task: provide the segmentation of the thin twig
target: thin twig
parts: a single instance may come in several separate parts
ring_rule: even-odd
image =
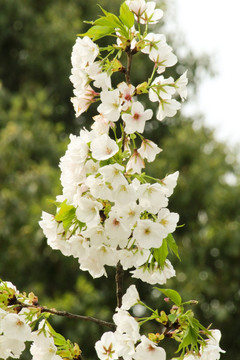
[[[48,313],[59,316],[66,317],[71,319],[75,319],[93,322],[99,325],[107,327],[113,330],[117,329],[116,328],[116,325],[112,323],[99,319],[89,316],[85,316],[71,313],[66,311],[59,311],[55,309],[48,309],[48,308],[37,305],[30,305],[22,303],[20,303],[19,306],[23,308],[34,308],[39,309],[41,313]]]

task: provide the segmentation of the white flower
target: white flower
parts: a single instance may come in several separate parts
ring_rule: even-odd
[[[179,173],[177,170],[176,172],[167,176],[163,179],[161,181],[162,185],[162,189],[164,193],[167,197],[171,196],[175,187],[177,183],[178,175],[179,177]]]
[[[100,223],[98,226],[94,227],[90,227],[80,233],[86,238],[89,238],[90,240],[91,245],[96,246],[101,246],[104,242],[106,238],[105,231],[102,225]]]
[[[70,143],[68,144],[68,148],[65,155],[66,156],[71,159],[74,163],[78,163],[82,164],[87,158],[89,150],[87,143],[83,140],[81,136],[72,135],[71,133],[70,138]],[[61,167],[61,162],[60,164],[60,169]],[[61,159],[62,160],[64,157]]]
[[[58,223],[55,219],[54,216],[45,212],[42,212],[42,220],[38,222],[41,228],[42,228],[43,232],[47,239],[48,244],[52,249],[59,250],[66,256],[70,256],[70,251],[69,244],[67,243],[63,237],[64,231],[62,223]]]
[[[92,64],[98,55],[99,51],[98,47],[89,37],[85,36],[84,38],[77,38],[72,50],[72,54],[71,58],[72,64],[74,68],[83,68],[87,65]]]
[[[157,9],[155,10],[156,3],[153,1],[147,2],[147,6],[146,9],[140,19],[140,23],[145,24],[149,23],[150,24],[155,24],[161,19],[163,15],[163,11],[161,9]]]
[[[114,322],[117,326],[117,331],[123,334],[127,334],[135,343],[140,337],[139,330],[139,324],[127,311],[120,309],[118,309],[117,313],[114,314],[113,317]]]
[[[153,342],[143,335],[142,337],[141,335],[141,342],[136,348],[136,353],[132,356],[136,360],[166,360],[166,354],[165,350],[161,347],[158,346]]]
[[[118,355],[116,351],[117,345],[117,340],[114,332],[106,332],[102,335],[101,340],[97,341],[95,345],[95,349],[97,353],[98,358],[102,360],[111,360],[118,359],[119,356]]]
[[[208,338],[210,339],[206,340],[207,345],[201,348],[200,352],[202,353],[201,356],[201,360],[219,360],[221,355],[219,354],[221,353],[225,353],[225,351],[220,348],[219,344],[221,337],[221,332],[218,330],[211,330],[211,335],[213,336]]]
[[[78,260],[80,265],[80,270],[84,271],[88,271],[93,278],[98,278],[104,276],[102,275],[107,276],[106,271],[104,267],[105,263],[104,260],[106,259],[101,258],[102,254],[101,249],[94,246],[93,247],[89,247],[89,248],[84,258]],[[114,258],[117,262],[116,256],[115,258]]]
[[[68,241],[70,249],[70,252],[72,256],[79,259],[80,262],[86,255],[89,247],[89,241],[88,241],[83,237],[80,235],[72,235],[70,239]]]
[[[114,195],[113,188],[111,184],[104,181],[102,177],[95,177],[95,175],[89,175],[86,180],[85,182],[88,187],[89,187],[91,195],[96,198],[112,201],[114,201]]]
[[[125,225],[131,228],[136,222],[139,217],[142,210],[142,207],[138,205],[135,201],[131,202],[132,201],[128,201],[124,204],[121,204],[121,206],[116,206],[116,205],[112,207],[111,211],[113,211],[124,220]],[[135,191],[136,194],[136,189],[134,189]]]
[[[0,353],[1,359],[7,360],[9,357],[14,358],[19,358],[25,348],[25,343],[16,339],[14,339],[14,340],[3,335],[0,335]]]
[[[149,97],[150,101],[155,102],[160,100],[161,98],[166,99],[171,99],[171,96],[176,92],[175,87],[174,78],[170,77],[166,79],[161,75],[161,76],[154,78],[156,79],[152,82],[151,87],[149,91]]]
[[[137,18],[141,17],[144,12],[147,8],[147,4],[146,4],[145,0],[127,0],[126,3],[131,11],[135,14]]]
[[[116,331],[115,334],[117,342],[117,345],[116,350],[118,354],[119,358],[123,358],[123,360],[132,360],[132,356],[135,352],[135,345],[134,347],[135,342],[129,335],[120,333],[121,332]]]
[[[120,91],[117,89],[110,91],[103,91],[100,93],[100,97],[102,102],[97,108],[98,112],[103,114],[109,121],[115,122],[119,119],[121,110],[121,104]]]
[[[79,90],[83,90],[87,85],[89,81],[87,74],[85,70],[86,69],[76,68],[72,68],[71,73],[72,73],[69,78],[73,85],[75,89]]]
[[[151,184],[147,183],[147,184],[142,184],[139,190],[139,203],[142,207],[143,208],[154,214],[158,212],[162,207],[166,207],[168,204],[168,200],[163,190],[163,186],[158,183],[155,183]]]
[[[125,83],[126,82],[122,82],[117,85],[117,86],[120,91],[120,95],[122,103],[121,104],[122,110],[125,111],[131,106],[135,89],[135,88],[133,85]]]
[[[179,78],[176,82],[175,84],[176,88],[176,90],[179,94],[181,98],[182,102],[183,101],[187,98],[187,83],[188,85],[187,71],[185,71]]]
[[[132,186],[127,183],[125,184],[120,184],[117,186],[116,186],[114,194],[115,195],[114,198],[115,203],[118,204],[124,205],[128,203],[128,202],[132,202],[136,200],[137,198],[137,194],[135,190]]]
[[[148,162],[151,162],[155,160],[156,155],[162,151],[155,143],[147,139],[143,139],[141,146],[138,150],[138,152],[141,156],[142,158],[146,158]]]
[[[162,285],[166,283],[168,279],[175,276],[176,274],[174,269],[172,265],[168,259],[166,261],[163,269],[160,269],[157,263],[156,263],[154,267],[148,268],[146,269],[143,267],[131,271],[132,275],[133,278],[137,278],[142,280],[144,282],[154,285],[154,284],[158,284]]]
[[[78,201],[77,203],[76,214],[78,220],[82,222],[87,224],[89,226],[97,226],[100,222],[100,217],[99,212],[103,207],[103,206],[100,202],[85,197],[81,197]]]
[[[139,248],[132,250],[123,249],[118,251],[120,260],[124,270],[134,267],[136,268],[146,263],[150,255],[150,251],[145,249],[137,249]]]
[[[181,107],[181,105],[177,100],[173,99],[161,99],[159,103],[158,111],[156,116],[159,121],[161,121],[166,117],[173,117]]]
[[[133,102],[131,110],[131,114],[123,114],[122,117],[125,123],[125,131],[127,134],[131,134],[135,132],[140,132],[141,134],[144,130],[145,124],[146,121],[151,119],[153,114],[152,110],[148,108],[145,112],[143,105],[139,102],[138,101],[134,103]]]
[[[171,233],[175,231],[177,223],[179,220],[179,214],[175,213],[171,213],[167,208],[163,208],[159,211],[158,216],[158,220],[162,226],[166,228],[167,233]]]
[[[121,309],[124,310],[129,310],[129,309],[140,301],[140,298],[137,290],[135,285],[130,285],[125,294],[123,295],[122,300],[122,304]]]
[[[160,224],[147,219],[143,219],[145,220],[139,220],[137,221],[137,225],[133,232],[133,239],[136,239],[136,244],[145,249],[155,248],[159,248],[162,244],[163,239],[167,236],[167,232],[164,227]]]
[[[91,127],[98,135],[101,135],[105,133],[107,134],[109,130],[111,123],[101,114],[100,114],[93,117],[94,122]]]
[[[62,358],[58,355],[56,354],[57,350],[57,347],[55,346],[53,338],[48,335],[48,333],[47,332],[45,336],[43,332],[39,332],[37,331],[32,334],[33,345],[32,343],[30,350],[30,351],[32,355],[33,355],[32,360],[61,360]]]
[[[14,313],[9,313],[2,319],[1,324],[1,329],[6,337],[13,340],[18,340],[23,342],[28,341],[30,340],[31,336],[31,329],[29,325],[25,322],[24,317]]]
[[[143,167],[144,169],[145,167],[145,165],[143,160],[141,156],[136,149],[135,149],[126,166],[126,172],[131,174],[138,173],[140,174]]]
[[[103,177],[106,182],[109,182],[113,185],[111,186],[126,185],[127,187],[128,183],[126,179],[123,174],[124,168],[124,167],[116,163],[116,164],[111,165],[107,165],[99,169],[99,173],[103,175]]]
[[[113,247],[115,247],[119,246],[120,248],[124,248],[127,244],[128,243],[128,239],[131,233],[131,229],[129,229],[121,218],[117,216],[112,210],[109,214],[109,218],[105,220],[105,230],[107,237],[108,235],[109,240],[108,244]]]
[[[151,51],[157,47],[157,48],[164,44],[166,44],[166,39],[164,35],[162,34],[148,33],[146,37],[144,38],[145,46],[140,51],[146,54],[151,54]]]
[[[110,138],[107,134],[103,134],[103,135],[97,137],[91,142],[90,149],[91,149],[93,158],[97,160],[105,160],[110,158],[116,154],[119,150],[119,148],[115,141]]]
[[[94,90],[89,86],[86,88],[81,90],[75,91],[74,92],[76,96],[70,99],[73,105],[75,112],[76,117],[80,116],[83,112],[87,111],[87,110],[91,104],[92,103],[95,101],[94,98],[96,94]]]
[[[149,57],[158,67],[157,71],[159,74],[163,72],[163,70],[164,72],[166,67],[170,67],[176,64],[177,63],[177,59],[176,55],[172,53],[172,49],[168,44],[164,43],[160,43],[159,47],[157,49],[153,48],[149,55]]]

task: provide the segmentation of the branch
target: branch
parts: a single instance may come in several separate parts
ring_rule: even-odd
[[[30,305],[19,302],[17,302],[18,306],[22,308],[34,308],[39,309],[41,313],[45,313],[44,312],[59,316],[66,317],[71,319],[75,319],[93,322],[99,325],[108,327],[109,328],[113,330],[117,329],[116,328],[116,325],[112,323],[102,320],[89,316],[85,316],[71,313],[66,311],[59,311],[55,309],[48,309],[48,308],[37,305]]]
[[[130,84],[130,75],[132,60],[132,55],[131,50],[130,48],[126,50],[127,56],[127,69],[125,74],[126,78],[126,83],[129,84]]]
[[[123,288],[123,275],[124,273],[123,268],[120,262],[121,261],[119,261],[116,267],[116,274],[115,278],[116,282],[116,289],[117,303],[117,307],[119,307],[120,308],[122,304]]]

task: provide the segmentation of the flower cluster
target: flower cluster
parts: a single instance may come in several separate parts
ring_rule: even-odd
[[[172,193],[178,177],[178,172],[168,176],[159,183],[142,183],[135,177],[132,181],[132,176],[128,175],[127,169],[130,159],[126,166],[115,162],[103,166],[101,160],[112,159],[119,151],[118,141],[114,141],[107,134],[96,136],[96,130],[89,131],[82,130],[79,137],[70,135],[71,142],[65,155],[61,160],[60,167],[62,171],[61,178],[64,193],[56,199],[61,203],[59,212],[55,217],[44,212],[40,225],[48,239],[48,243],[52,248],[61,250],[64,255],[71,255],[78,258],[81,270],[88,270],[93,277],[99,277],[106,274],[104,265],[115,266],[120,261],[124,269],[128,269],[134,267],[133,276],[140,278],[147,282],[154,283],[165,283],[166,279],[176,274],[168,260],[162,270],[155,261],[153,264],[152,248],[160,248],[164,239],[175,230],[179,218],[178,214],[170,212],[166,207],[168,203],[168,198]],[[66,229],[64,222],[69,215],[69,223]],[[148,271],[144,265],[152,264]],[[134,163],[130,170],[136,169]]]
[[[117,308],[116,312],[113,316],[114,323],[116,324],[116,332],[108,332],[104,333],[100,340],[94,345],[98,356],[100,360],[117,359],[121,358],[125,360],[131,359],[138,360],[152,359],[165,360],[166,356],[165,350],[152,341],[144,335],[140,336],[140,328],[139,323],[132,317],[128,311],[130,308],[140,302],[140,298],[135,286],[131,285],[127,290],[126,294],[123,296],[123,300],[121,308]]]
[[[60,343],[58,338],[57,344],[62,346],[60,350],[55,344],[54,337],[59,337],[60,335],[55,332],[47,321],[47,316],[43,315],[37,305],[37,300],[34,294],[30,293],[27,297],[26,294],[21,294],[12,283],[0,281],[0,294],[1,298],[0,315],[0,359],[15,358],[19,358],[24,350],[26,342],[31,342],[30,351],[33,360],[62,360],[61,354],[63,349],[65,354],[73,355],[70,359],[74,358],[74,347],[69,341],[67,341],[61,336]],[[75,354],[81,350],[79,348],[75,343]],[[38,324],[36,329],[35,330],[36,324]]]
[[[172,78],[164,79],[162,74],[154,79],[155,72],[162,73],[166,67],[173,66],[177,60],[164,36],[145,32],[141,35],[134,27],[133,23],[114,29],[117,36],[117,43],[109,53],[113,55],[116,50],[118,54],[110,61],[109,56],[103,57],[101,48],[87,36],[77,39],[72,52],[72,74],[69,79],[73,82],[75,96],[72,100],[77,116],[86,111],[90,104],[96,101],[100,101],[91,131],[81,130],[80,136],[70,135],[70,143],[66,153],[60,161],[61,179],[63,190],[62,195],[57,197],[58,211],[56,217],[44,212],[40,224],[51,248],[61,250],[64,255],[72,255],[78,259],[81,270],[87,270],[95,278],[106,274],[105,265],[114,266],[120,261],[124,270],[133,268],[132,276],[152,284],[164,284],[168,278],[174,276],[175,272],[169,260],[159,262],[155,249],[161,248],[164,239],[175,230],[179,217],[177,213],[172,213],[167,209],[168,198],[173,192],[178,176],[178,171],[154,183],[142,172],[146,162],[152,162],[161,150],[156,144],[142,136],[146,122],[152,118],[154,111],[145,108],[137,98],[142,92],[149,93],[149,101],[159,101],[157,117],[161,121],[165,116],[173,116],[180,107],[180,103],[171,97],[177,92],[185,100],[187,93],[186,87],[187,81],[185,72],[175,83]],[[127,53],[130,67],[130,59],[137,51],[147,55],[154,63],[153,73],[148,82],[135,86],[121,80],[113,90],[111,76],[116,71],[124,72],[128,81],[129,75],[118,59],[123,50]],[[133,16],[141,25],[155,23],[162,17],[162,10],[155,10],[155,3],[142,1],[127,1],[124,8],[128,17]],[[117,137],[117,128],[122,120],[121,137]],[[100,21],[110,21],[107,16]],[[141,143],[137,146],[136,135]]]

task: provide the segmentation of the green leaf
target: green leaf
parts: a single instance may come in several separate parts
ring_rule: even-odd
[[[168,318],[171,323],[175,323],[175,322],[179,316],[178,314],[170,314],[169,313]]]
[[[82,34],[78,34],[78,36],[87,36],[91,38],[92,38],[93,41],[95,41],[105,36],[109,36],[114,32],[114,28],[109,26],[101,26],[95,25],[91,27],[87,32]]]
[[[60,205],[60,209],[58,212],[55,216],[55,220],[61,222],[62,222],[65,231],[68,231],[68,229],[69,229],[75,216],[76,209],[71,205],[67,205],[66,200]]]
[[[122,25],[122,24],[118,17],[114,14],[106,11],[107,10],[105,10],[99,5],[98,5],[106,17],[107,18],[108,18],[110,22],[111,20],[112,25],[116,28],[116,27],[120,27],[121,29]]]
[[[157,288],[156,286],[156,289],[163,293],[165,295],[169,298],[170,298],[172,302],[178,306],[180,306],[182,302],[181,296],[180,295],[177,291],[170,289],[165,289]]]
[[[169,249],[175,254],[180,261],[181,261],[178,251],[178,247],[175,240],[172,235],[173,234],[168,234],[167,238],[166,239]]]
[[[182,340],[182,343],[180,344],[178,349],[177,352],[181,350],[182,349],[186,348],[190,346],[192,348],[197,346],[198,335],[198,331],[192,327],[190,325],[185,332],[184,336]]]
[[[160,248],[156,249],[154,249],[154,251],[153,255],[156,261],[157,261],[161,268],[163,268],[165,264],[166,259],[168,255],[169,251],[168,252],[168,247],[166,239],[164,239]]]
[[[125,2],[121,5],[120,10],[120,16],[119,16],[124,25],[125,25],[129,28],[131,28],[134,24],[134,15],[129,9],[129,8]]]

